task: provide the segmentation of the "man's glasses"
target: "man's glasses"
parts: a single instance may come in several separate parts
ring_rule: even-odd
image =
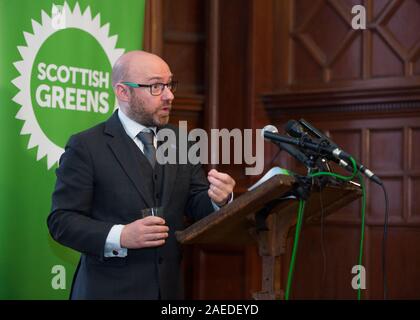
[[[151,95],[156,96],[157,96],[161,95],[165,87],[166,86],[173,94],[176,90],[177,86],[177,81],[171,81],[171,82],[164,84],[166,83],[156,83],[148,85],[143,84],[139,84],[132,82],[121,82],[121,83],[133,88],[137,88],[144,87],[149,88]]]

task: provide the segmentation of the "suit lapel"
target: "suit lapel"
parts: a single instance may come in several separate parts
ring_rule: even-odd
[[[126,134],[118,117],[117,111],[115,112],[111,118],[106,122],[105,129],[105,133],[113,137],[109,139],[108,144],[114,155],[138,191],[145,202],[149,207],[153,207],[153,201],[152,188],[145,182],[149,180],[148,177],[152,168],[143,154],[138,150],[140,154],[140,164],[138,161],[139,157],[135,154],[136,150],[130,143],[133,143]]]

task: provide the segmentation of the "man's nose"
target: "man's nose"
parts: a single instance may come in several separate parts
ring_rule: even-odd
[[[170,89],[166,86],[165,85],[164,90],[162,96],[163,99],[166,100],[172,100],[174,99],[174,95]]]

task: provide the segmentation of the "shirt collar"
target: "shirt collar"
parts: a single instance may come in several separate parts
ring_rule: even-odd
[[[145,129],[148,129],[145,131],[149,131],[152,130],[156,136],[156,127],[146,127],[143,125],[131,119],[119,108],[118,111],[118,115],[124,129],[129,137],[134,140],[134,139],[138,134],[139,133]]]

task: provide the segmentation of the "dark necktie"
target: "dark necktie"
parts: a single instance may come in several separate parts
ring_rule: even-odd
[[[154,168],[156,161],[156,150],[154,146],[153,139],[154,141],[154,134],[153,132],[141,131],[137,136],[143,144],[144,148],[143,147],[143,152],[146,157],[153,168]]]

